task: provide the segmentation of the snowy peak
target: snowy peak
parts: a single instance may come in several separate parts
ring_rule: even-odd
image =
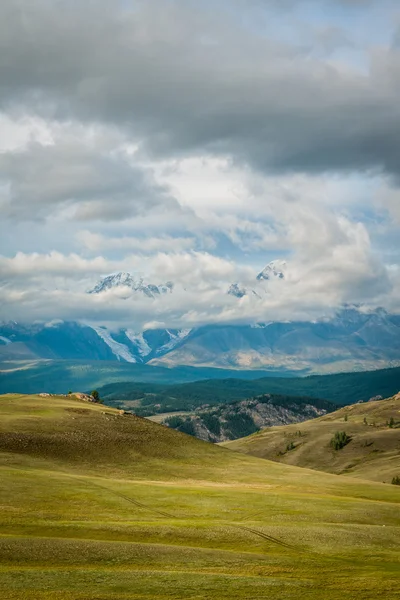
[[[267,281],[275,279],[284,279],[285,275],[286,265],[287,265],[286,261],[276,260],[271,262],[258,274],[257,279],[259,281]]]
[[[285,279],[285,274],[287,263],[281,259],[269,262],[264,269],[257,275],[256,279],[258,283],[267,282],[274,280],[281,280]],[[263,286],[256,286],[257,289],[249,290],[239,283],[233,283],[229,288],[227,292],[230,295],[240,299],[248,295],[252,295],[261,298],[260,294],[260,290],[263,291]]]
[[[228,294],[238,298],[241,298],[248,294],[247,293],[246,289],[242,287],[237,283],[233,283],[230,287],[228,291]]]
[[[154,298],[162,294],[171,293],[173,289],[173,284],[170,282],[161,285],[157,285],[150,283],[146,283],[142,277],[134,277],[131,273],[125,272],[120,272],[111,274],[101,279],[92,290],[87,293],[92,294],[98,294],[108,290],[123,287],[129,287],[132,291],[140,293],[150,298]]]

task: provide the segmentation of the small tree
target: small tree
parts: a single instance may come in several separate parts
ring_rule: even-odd
[[[348,416],[349,415],[345,414],[344,419],[345,422],[349,421],[348,420]]]
[[[393,417],[391,417],[389,423],[389,427],[392,428],[394,427],[395,422]]]
[[[348,436],[346,432],[336,432],[330,443],[334,450],[339,450],[345,447],[351,440],[350,436]]]
[[[93,390],[91,393],[91,395],[94,399],[97,402],[101,402],[99,394],[97,390]]]
[[[400,476],[396,476],[394,477],[393,478],[391,483],[394,485],[396,485],[400,486]]]

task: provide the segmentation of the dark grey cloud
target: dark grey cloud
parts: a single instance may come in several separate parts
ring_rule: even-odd
[[[109,221],[126,219],[133,216],[146,214],[154,210],[180,211],[178,203],[168,194],[167,190],[155,182],[150,171],[131,164],[126,155],[121,151],[111,151],[101,135],[86,139],[78,131],[73,135],[66,133],[57,136],[53,143],[48,145],[32,143],[18,151],[0,153],[0,182],[3,191],[0,195],[0,206],[2,217],[17,220],[43,219],[64,212],[66,217],[79,221]]]
[[[369,73],[333,66],[304,55],[301,49],[276,43],[241,27],[232,14],[224,20],[224,13],[202,11],[198,3],[181,1],[169,2],[152,0],[131,3],[118,10],[117,3],[104,0],[97,2],[3,0],[0,6],[0,104],[7,111],[18,104],[57,117],[106,122],[122,128],[141,139],[143,148],[155,154],[181,155],[199,150],[230,155],[264,170],[336,171],[343,170],[382,170],[397,176],[400,169],[400,110],[398,100],[400,81],[400,54],[393,48],[374,52]]]

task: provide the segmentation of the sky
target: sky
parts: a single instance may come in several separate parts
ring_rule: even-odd
[[[0,320],[34,321],[79,320],[134,328],[321,318],[350,303],[400,313],[400,8],[395,0],[47,0],[1,0],[0,15]],[[155,284],[174,282],[174,293],[152,302],[120,289],[97,296],[86,293],[102,276],[124,270]],[[225,292],[234,281],[251,290],[258,272],[271,260],[286,260],[285,279],[269,283],[258,297],[251,293],[238,300]]]

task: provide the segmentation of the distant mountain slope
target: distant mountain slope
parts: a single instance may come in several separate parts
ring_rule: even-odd
[[[231,369],[258,369],[284,373],[317,374],[375,369],[400,365],[400,316],[387,314],[382,308],[368,313],[355,307],[342,309],[332,318],[311,322],[269,322],[266,314],[265,322],[240,325],[210,325],[194,328],[145,330],[140,332],[133,326],[112,330],[100,324],[54,321],[47,323],[24,324],[18,323],[0,323],[0,359],[9,360],[54,359],[83,360],[107,360],[172,367],[182,365]],[[151,295],[161,297],[172,292],[168,286],[156,286],[140,284],[135,280],[130,284],[140,286],[131,293],[147,296],[149,303],[154,301]],[[95,293],[108,293],[110,284],[119,287],[121,278],[114,275],[111,283],[107,277]],[[239,297],[247,292],[234,284],[229,293]],[[279,275],[272,275],[269,270],[262,281],[268,286],[267,276],[279,279]],[[121,284],[124,290],[130,288]]]
[[[161,420],[157,416],[157,421],[175,429],[213,443],[236,439],[253,433],[265,427],[276,425],[283,425],[305,421],[325,414],[337,408],[334,404],[313,398],[306,398],[266,394],[250,399],[214,406],[207,405],[190,414],[170,416]]]
[[[309,396],[315,398],[323,398],[338,405],[352,404],[361,400],[366,401],[375,396],[389,397],[400,390],[400,368],[394,368],[374,371],[315,376],[286,378],[276,377],[269,377],[241,379],[241,372],[237,372],[238,378],[223,379],[223,378],[168,385],[156,386],[152,383],[121,382],[108,384],[100,389],[101,396],[111,402],[123,402],[143,398],[141,406],[156,413],[155,405],[159,405],[159,412],[179,410],[192,410],[205,404],[216,404],[242,400],[265,394],[280,394],[294,396]]]
[[[116,361],[142,364],[171,351],[180,345],[190,333],[191,329],[175,330],[171,329],[149,330],[142,332],[136,332],[132,329],[122,329],[118,331],[111,331],[103,326],[91,326],[75,322],[56,321],[48,323],[22,324],[13,322],[0,324],[0,359],[6,360],[53,359],[82,360],[99,360]]]
[[[88,390],[101,387],[107,384],[118,385],[120,381],[129,382],[124,384],[135,387],[140,382],[152,382],[145,385],[147,390],[157,384],[167,385],[177,383],[196,381],[202,379],[235,378],[235,377],[255,379],[268,374],[264,371],[241,371],[184,366],[173,368],[159,367],[147,365],[113,361],[69,360],[24,360],[4,361],[0,360],[0,393],[18,392],[35,393],[45,391],[53,393],[64,393],[71,389],[81,389]]]
[[[390,483],[393,477],[400,476],[400,393],[389,399],[352,405],[316,419],[299,424],[267,428],[256,434],[225,444],[228,448],[251,455],[288,464],[339,474],[344,474],[382,482]],[[337,432],[345,432],[350,440],[342,449],[334,449],[330,443]]]
[[[252,326],[248,325],[238,326],[224,325],[203,327],[195,331],[181,344],[166,354],[152,360],[153,364],[164,364],[170,366],[178,364],[190,364],[198,366],[217,365],[224,368],[269,368],[292,371],[296,370],[300,373],[324,373],[357,370],[377,369],[400,364],[400,320],[398,315],[391,315],[380,309],[370,313],[361,311],[355,308],[348,308],[341,311],[333,318],[314,322],[260,323]],[[241,294],[240,289],[234,289],[230,293]]]

